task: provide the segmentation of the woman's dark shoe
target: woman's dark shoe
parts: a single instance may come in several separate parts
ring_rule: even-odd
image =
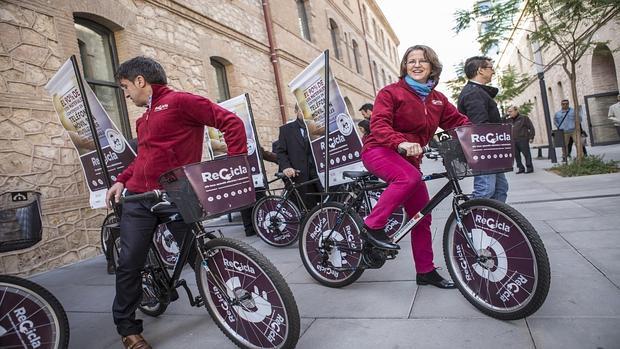
[[[451,281],[447,280],[442,277],[437,273],[436,268],[432,271],[427,273],[417,274],[416,277],[416,283],[419,285],[431,285],[435,286],[439,288],[447,289],[451,289],[456,288],[455,284]]]
[[[398,250],[400,249],[399,245],[395,244],[391,242],[383,229],[372,229],[368,227],[364,224],[364,230],[366,233],[366,237],[369,242],[374,246],[378,248],[390,250]]]

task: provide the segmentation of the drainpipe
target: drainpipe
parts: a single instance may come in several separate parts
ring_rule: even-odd
[[[369,70],[374,93],[375,97],[377,93],[377,90],[375,84],[373,70],[372,64],[370,58],[369,46],[368,45],[367,38],[364,21],[364,15],[361,9],[360,0],[357,1],[358,6],[358,10],[360,14],[361,21],[365,47],[367,55],[367,57],[369,65]]]
[[[263,0],[262,3],[265,22],[269,45],[270,57],[273,67],[276,86],[280,110],[282,124],[285,124],[287,120],[286,116],[285,105],[285,99],[282,91],[281,80],[281,76],[280,67],[276,51],[276,47],[275,38],[273,34],[273,24],[271,16],[270,8],[268,0]]]

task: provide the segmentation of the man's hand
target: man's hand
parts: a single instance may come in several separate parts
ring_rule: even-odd
[[[124,189],[124,184],[119,182],[117,182],[109,189],[108,190],[106,194],[106,204],[108,208],[112,208],[111,203],[112,199],[114,199],[114,203],[118,203],[120,200],[121,195]]]
[[[418,143],[407,142],[403,142],[398,145],[398,149],[400,153],[402,153],[407,156],[418,156],[422,154],[423,152],[422,146]]]
[[[286,176],[290,178],[293,177],[297,176],[297,171],[295,169],[291,168],[287,168],[283,170],[283,172]]]

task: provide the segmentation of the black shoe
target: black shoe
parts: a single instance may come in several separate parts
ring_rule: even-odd
[[[532,169],[527,170],[525,173],[527,174],[528,173],[532,173],[535,171]]]
[[[400,249],[399,245],[392,243],[387,236],[383,229],[372,229],[368,227],[364,224],[364,229],[367,240],[374,246],[378,248],[389,250],[398,250]]]
[[[251,230],[247,230],[245,231],[245,235],[246,237],[255,236],[257,234],[255,230],[253,229]]]
[[[516,173],[516,174],[520,174],[525,173],[525,171],[521,169],[519,169]]]
[[[432,285],[444,289],[451,289],[456,288],[455,284],[451,281],[447,280],[441,277],[437,272],[435,268],[433,271],[426,273],[416,275],[416,281],[417,285]]]

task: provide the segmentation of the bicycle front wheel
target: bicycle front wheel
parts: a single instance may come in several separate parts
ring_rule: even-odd
[[[542,241],[532,225],[515,209],[504,203],[488,199],[472,199],[459,206],[463,209],[462,221],[463,227],[471,233],[472,246],[468,243],[465,233],[457,224],[454,212],[448,219],[445,227],[443,245],[447,268],[460,291],[470,303],[489,316],[504,320],[520,319],[530,315],[540,308],[546,298],[550,285],[550,269],[548,257]]]
[[[362,225],[359,216],[340,203],[333,202],[317,206],[310,211],[303,222],[299,246],[302,261],[306,269],[315,280],[328,287],[343,287],[356,281],[362,274],[364,270],[361,266],[363,243],[361,237],[361,230]]]
[[[294,348],[300,333],[300,320],[298,308],[292,293],[281,274],[269,260],[253,248],[242,242],[227,238],[216,238],[205,243],[205,250],[196,258],[195,269],[198,288],[209,313],[219,327],[234,343],[243,348]]]
[[[258,234],[260,238],[268,244],[277,247],[282,247],[290,245],[297,241],[301,217],[300,209],[289,199],[285,199],[279,196],[271,195],[262,198],[256,203],[252,212],[252,222],[255,230]]]
[[[70,331],[67,316],[61,304],[51,293],[41,286],[28,280],[12,276],[0,275],[0,341],[2,348],[50,348],[59,349],[68,347]]]

